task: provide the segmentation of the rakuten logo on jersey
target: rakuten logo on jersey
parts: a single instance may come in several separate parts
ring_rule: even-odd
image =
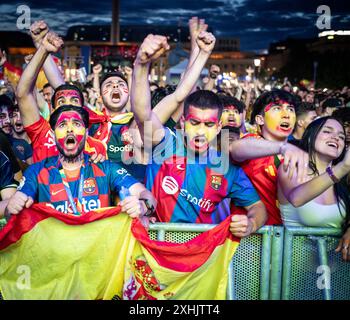
[[[87,200],[83,198],[82,203],[83,211],[86,212],[98,209],[101,207],[101,203],[99,199],[95,200],[96,199],[91,199],[87,201]],[[64,202],[57,205],[49,204],[48,202],[47,206],[49,206],[63,213],[66,213],[73,214],[73,211],[70,204],[69,205],[68,201],[64,201]]]
[[[170,176],[165,176],[162,182],[162,187],[165,192],[170,195],[173,195],[179,191],[179,187],[177,182],[174,178]]]

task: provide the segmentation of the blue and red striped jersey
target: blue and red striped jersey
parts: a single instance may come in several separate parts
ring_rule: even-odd
[[[182,134],[176,134],[165,127],[165,136],[162,142],[153,150],[152,161],[147,167],[146,176],[146,185],[158,201],[156,211],[158,219],[162,222],[207,223],[216,223],[219,216],[216,211],[218,204],[226,198],[231,198],[236,206],[244,207],[249,206],[260,200],[258,195],[250,181],[241,168],[230,163],[228,156],[221,158],[217,150],[210,148],[206,155],[200,156],[187,153],[183,140]]]
[[[89,162],[89,156],[84,154],[85,162],[82,205],[84,213],[99,208],[110,206],[109,194],[111,189],[118,192],[122,186],[129,188],[137,182],[127,171],[126,169],[115,163],[108,161],[101,163],[94,164]],[[20,191],[31,197],[37,202],[43,202],[50,203],[55,209],[64,213],[73,213],[59,171],[62,167],[57,157],[50,157],[27,168],[19,188]],[[68,182],[75,202],[76,203],[79,191],[79,186],[80,176],[73,180]]]

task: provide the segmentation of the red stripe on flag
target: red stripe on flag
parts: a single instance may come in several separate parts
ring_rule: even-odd
[[[115,207],[98,212],[91,211],[81,216],[68,215],[60,212],[41,203],[42,204],[34,204],[31,208],[23,210],[20,214],[11,216],[11,218],[0,233],[0,250],[1,250],[18,241],[26,233],[33,229],[39,222],[48,218],[52,217],[70,225],[81,225],[116,215],[120,213],[120,207]]]
[[[150,239],[147,232],[138,219],[134,219],[132,225],[131,230],[134,236],[162,267],[168,268],[180,272],[191,272],[195,270],[208,260],[215,249],[217,247],[223,244],[227,240],[239,243],[240,239],[233,236],[229,230],[229,226],[231,217],[229,217],[214,228],[206,232],[187,242],[182,244],[156,241]]]

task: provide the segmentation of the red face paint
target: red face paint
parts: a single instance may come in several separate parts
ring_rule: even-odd
[[[72,111],[68,111],[62,113],[59,117],[56,124],[55,129],[55,133],[56,139],[61,148],[63,149],[65,154],[73,153],[76,152],[85,136],[86,130],[85,125],[81,117],[77,112]],[[67,143],[69,138],[73,139],[75,143]]]
[[[59,90],[55,95],[55,105],[56,107],[60,105],[66,104],[70,104],[72,98],[78,99],[80,107],[82,104],[82,102],[79,93],[75,90]]]
[[[278,105],[276,106],[281,106],[285,104],[290,105],[290,103],[283,100],[277,100],[279,101],[269,103],[264,109],[264,112],[268,112],[272,107]]]

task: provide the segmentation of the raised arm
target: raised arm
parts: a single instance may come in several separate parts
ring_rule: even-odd
[[[198,35],[196,40],[198,48],[200,50],[196,58],[190,67],[186,71],[181,82],[180,82],[175,91],[175,92],[167,96],[158,103],[153,110],[157,115],[160,121],[164,124],[174,113],[184,101],[186,97],[190,94],[192,90],[199,78],[202,70],[206,63],[215,45],[215,37],[210,33],[202,31]],[[179,113],[174,121],[177,122],[181,116],[181,113]]]
[[[43,65],[44,72],[51,86],[55,89],[59,86],[65,83],[64,79],[59,69],[49,53]],[[30,33],[35,46],[38,50],[43,39],[49,30],[47,25],[45,21],[41,20],[42,21],[37,21],[33,23],[30,29]]]
[[[132,83],[130,100],[131,102],[131,109],[134,113],[135,119],[138,125],[142,139],[145,143],[145,139],[151,139],[153,144],[157,144],[164,136],[163,127],[157,116],[151,111],[151,100],[148,76],[151,62],[157,59],[169,49],[166,37],[150,34],[145,39],[141,45],[134,63],[133,78]],[[147,136],[144,136],[144,128],[147,121],[153,124],[151,130],[147,130]]]
[[[44,38],[40,46],[33,57],[30,62],[24,70],[17,87],[16,95],[24,126],[28,126],[38,121],[40,116],[36,98],[34,94],[34,89],[37,77],[40,70],[45,60],[50,52],[56,52],[60,49],[63,44],[63,40],[54,33],[48,32]]]

